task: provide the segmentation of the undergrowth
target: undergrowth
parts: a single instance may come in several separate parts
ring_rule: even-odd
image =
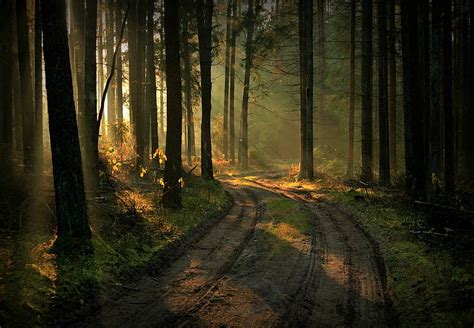
[[[94,307],[99,297],[105,295],[113,288],[127,288],[127,282],[141,274],[149,268],[160,266],[163,262],[162,257],[169,256],[162,251],[171,244],[182,240],[212,217],[220,214],[228,205],[229,200],[223,188],[219,183],[188,176],[182,193],[183,201],[183,209],[179,211],[165,210],[160,204],[160,188],[158,184],[144,179],[134,182],[106,185],[104,191],[94,200],[90,210],[94,256],[77,258],[73,260],[58,257],[53,251],[52,246],[54,242],[54,221],[51,217],[48,228],[15,234],[0,232],[0,294],[0,327],[8,327],[64,324],[63,317],[73,318],[76,312],[87,312],[88,307]]]

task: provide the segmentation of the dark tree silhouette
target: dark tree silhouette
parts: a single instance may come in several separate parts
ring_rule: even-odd
[[[72,250],[91,250],[90,240],[91,234],[88,222],[87,210],[84,189],[81,159],[72,84],[66,24],[66,14],[64,1],[41,1],[42,25],[44,40],[44,54],[48,103],[49,124],[53,167],[56,207],[57,229],[58,238],[56,242],[60,247]]]
[[[166,144],[166,153],[167,159],[165,165],[163,203],[165,207],[172,208],[179,208],[182,206],[181,199],[181,189],[180,180],[182,175],[181,152],[182,122],[182,99],[180,65],[180,47],[179,38],[175,37],[179,35],[179,0],[165,0],[164,26],[166,54],[166,75],[167,97],[167,121]]]
[[[211,98],[212,86],[211,75],[212,53],[212,27],[213,5],[213,0],[197,0],[197,7],[198,32],[199,44],[199,48],[201,75],[201,96],[202,110],[201,133],[201,176],[207,179],[213,179],[212,151],[211,136]]]
[[[362,105],[361,126],[362,144],[361,142],[362,152],[362,168],[361,179],[365,181],[369,181],[373,180],[372,160],[373,156],[373,140],[372,97],[373,56],[372,35],[373,5],[372,0],[362,0],[362,42],[361,75],[361,89]]]

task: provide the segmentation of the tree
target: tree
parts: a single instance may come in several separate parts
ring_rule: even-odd
[[[167,159],[165,163],[163,199],[163,206],[170,208],[179,208],[182,206],[181,199],[181,185],[180,181],[182,173],[181,154],[182,120],[182,100],[180,68],[180,56],[175,54],[180,54],[180,49],[179,38],[175,38],[179,33],[179,0],[165,0],[164,26],[166,55],[166,75],[167,97],[167,121],[166,144],[166,153]]]
[[[12,79],[13,75],[12,44],[12,28],[11,28],[13,8],[11,0],[2,0],[0,3],[1,12],[0,13],[0,18],[3,23],[0,28],[0,50],[3,55],[0,64],[0,78],[2,81],[0,87],[0,156],[2,159],[0,166],[4,175],[8,176],[11,168],[11,155],[13,139],[13,88]]]
[[[113,0],[107,0],[106,19],[106,49],[107,53],[106,57],[107,61],[107,76],[109,76],[111,72],[113,64],[114,42],[114,5]],[[107,94],[107,103],[108,135],[113,139],[115,136],[116,114],[115,107],[116,103],[115,96],[115,84],[111,82],[110,89]]]
[[[404,102],[405,153],[406,187],[408,193],[415,199],[420,199],[425,188],[423,166],[424,168],[424,160],[423,129],[419,129],[423,121],[423,104],[420,96],[422,93],[422,84],[420,80],[423,77],[420,71],[420,50],[418,28],[418,8],[417,3],[410,0],[401,0],[402,33],[403,88]]]
[[[247,169],[249,165],[248,150],[248,111],[249,99],[250,77],[254,53],[253,48],[255,24],[256,20],[254,9],[254,0],[248,0],[248,7],[246,17],[246,28],[247,32],[245,44],[245,50],[244,81],[242,103],[240,131],[239,146],[239,156],[242,168]]]
[[[227,0],[226,23],[226,31],[225,54],[225,65],[224,98],[224,111],[223,128],[223,151],[224,157],[227,161],[229,157],[228,151],[229,125],[229,93],[230,71],[230,58],[232,26],[232,14],[233,0]]]
[[[201,95],[202,111],[201,134],[201,176],[207,179],[213,179],[211,132],[211,98],[212,86],[211,75],[212,53],[212,26],[213,4],[213,0],[197,0],[197,7],[198,32],[199,44],[199,50],[201,74]]]
[[[145,140],[143,136],[144,132],[144,123],[142,82],[144,65],[143,62],[143,46],[142,37],[140,32],[142,24],[142,17],[143,10],[142,8],[143,0],[132,3],[130,7],[128,31],[129,55],[129,86],[130,104],[133,132],[135,136],[136,158],[136,167],[138,174],[144,165],[145,155]]]
[[[442,10],[443,56],[443,69],[442,73],[443,89],[443,96],[444,140],[444,159],[445,181],[445,188],[447,195],[451,197],[454,196],[455,190],[455,143],[454,130],[453,101],[453,79],[452,44],[452,29],[451,0],[443,0]]]
[[[362,42],[361,75],[361,87],[362,105],[361,126],[362,144],[361,142],[362,152],[362,170],[361,179],[365,181],[369,181],[373,180],[372,161],[373,152],[372,145],[373,140],[372,111],[372,92],[373,56],[372,52],[373,48],[372,43],[372,14],[373,10],[372,5],[372,0],[362,0]]]
[[[302,160],[300,172],[300,177],[308,179],[313,178],[313,0],[304,1],[300,0],[299,5],[300,43],[305,43],[299,46],[301,50],[300,57],[300,80],[303,83],[300,90],[301,102],[301,123]]]
[[[190,167],[192,164],[192,157],[195,153],[195,143],[194,120],[192,97],[192,79],[191,52],[189,38],[189,24],[191,13],[189,8],[185,6],[183,9],[182,26],[182,56],[183,62],[184,88],[186,112],[187,133],[186,148],[187,163]]]
[[[379,103],[379,180],[380,184],[386,186],[390,184],[390,163],[389,158],[390,154],[389,147],[389,124],[388,101],[388,63],[387,58],[388,54],[387,50],[387,6],[384,2],[378,4],[378,46],[379,58],[378,62],[379,80],[378,79],[379,93],[378,95]]]
[[[326,33],[325,28],[326,14],[325,16],[326,6],[326,0],[317,0],[317,6],[318,38],[319,62],[319,68],[318,72],[319,76],[318,80],[319,98],[319,108],[320,116],[325,110],[325,87],[326,65],[326,44],[325,35]]]
[[[116,67],[118,72],[115,76],[116,96],[116,107],[117,123],[120,128],[123,123],[123,87],[122,82],[123,84],[122,71],[122,48],[120,44],[117,49]],[[120,32],[122,21],[122,6],[123,8],[122,0],[117,0],[115,7],[116,11],[115,12],[115,32],[118,33]],[[123,140],[117,140],[122,144]],[[118,135],[121,136],[121,134]]]
[[[87,171],[87,175],[91,180],[89,185],[94,190],[98,182],[99,175],[98,166],[98,143],[97,120],[97,86],[96,82],[97,76],[96,51],[97,19],[97,0],[86,0],[85,26],[84,61],[84,79],[85,105],[83,137],[84,142],[83,147],[84,147],[85,167]]]
[[[33,170],[34,140],[34,111],[31,67],[28,31],[27,10],[26,0],[18,0],[16,4],[17,30],[18,35],[17,39],[18,43],[18,57],[20,73],[21,101],[22,115],[23,147],[23,158],[25,170]]]
[[[91,234],[89,226],[83,180],[81,157],[77,127],[68,46],[66,23],[66,14],[64,1],[41,1],[42,25],[44,41],[44,54],[48,103],[49,124],[52,156],[56,206],[57,230],[58,238],[56,242],[60,247],[73,251],[78,249],[91,250],[90,238]]]
[[[154,21],[153,17],[154,11],[154,0],[148,0],[147,3],[147,52],[147,90],[146,95],[147,107],[150,114],[151,144],[151,153],[154,154],[159,147],[158,142],[158,124],[157,109],[156,86],[155,50],[154,35]],[[156,162],[159,166],[159,161],[156,156]]]
[[[307,71],[306,61],[307,55],[307,33],[308,33],[305,22],[306,16],[305,17],[306,1],[300,0],[298,3],[298,21],[299,43],[299,67],[300,71],[299,74],[300,86],[299,90],[300,94],[300,143],[300,178],[306,178],[307,166],[307,153],[306,146],[307,148],[306,135],[307,131],[306,124],[307,126],[306,112],[307,108],[306,103],[307,97],[306,99]]]
[[[34,43],[34,60],[35,74],[34,84],[35,124],[35,148],[36,152],[35,157],[35,165],[34,165],[36,172],[40,175],[43,169],[43,111],[42,107],[43,99],[42,91],[43,93],[42,58],[42,45],[41,22],[41,16],[39,0],[35,0],[35,24],[34,28],[35,32]]]
[[[428,152],[429,164],[429,173],[431,178],[428,184],[428,199],[433,200],[435,195],[439,190],[441,155],[440,126],[442,79],[442,60],[441,56],[442,50],[442,0],[433,0],[432,3],[431,48],[431,102],[430,117],[428,130],[429,154]]]
[[[350,83],[349,118],[349,127],[348,158],[347,175],[350,179],[353,177],[354,155],[354,133],[355,111],[355,81],[356,47],[355,41],[356,27],[356,0],[351,0],[351,23],[350,27],[351,33],[350,63]]]
[[[397,33],[395,21],[395,0],[389,0],[387,4],[388,6],[388,19],[389,25],[388,46],[389,76],[389,130],[390,158],[390,167],[395,175],[398,173],[397,152],[397,60],[396,45]]]
[[[230,144],[229,149],[229,155],[230,161],[233,165],[235,162],[235,144],[236,140],[235,133],[235,73],[236,51],[237,27],[236,28],[237,16],[237,1],[233,0],[232,15],[231,38],[230,43],[231,52],[230,65],[229,104],[229,140]]]

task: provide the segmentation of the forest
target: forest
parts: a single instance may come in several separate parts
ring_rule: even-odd
[[[0,0],[0,275],[0,328],[13,327],[474,327],[474,2],[467,0]]]

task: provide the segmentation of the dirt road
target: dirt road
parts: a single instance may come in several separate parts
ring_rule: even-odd
[[[109,301],[101,307],[100,312],[89,318],[81,326],[126,327],[184,327],[188,326],[227,327],[376,327],[392,326],[387,315],[388,302],[385,296],[385,274],[383,260],[378,254],[376,246],[351,217],[345,211],[329,201],[312,198],[309,194],[283,188],[269,180],[250,181],[229,178],[223,182],[235,202],[228,214],[159,277],[144,277],[130,288],[130,292],[118,299]],[[305,212],[308,229],[297,229],[300,223],[289,224],[277,217],[278,212],[266,210],[272,204],[279,204],[283,199],[292,200]]]

